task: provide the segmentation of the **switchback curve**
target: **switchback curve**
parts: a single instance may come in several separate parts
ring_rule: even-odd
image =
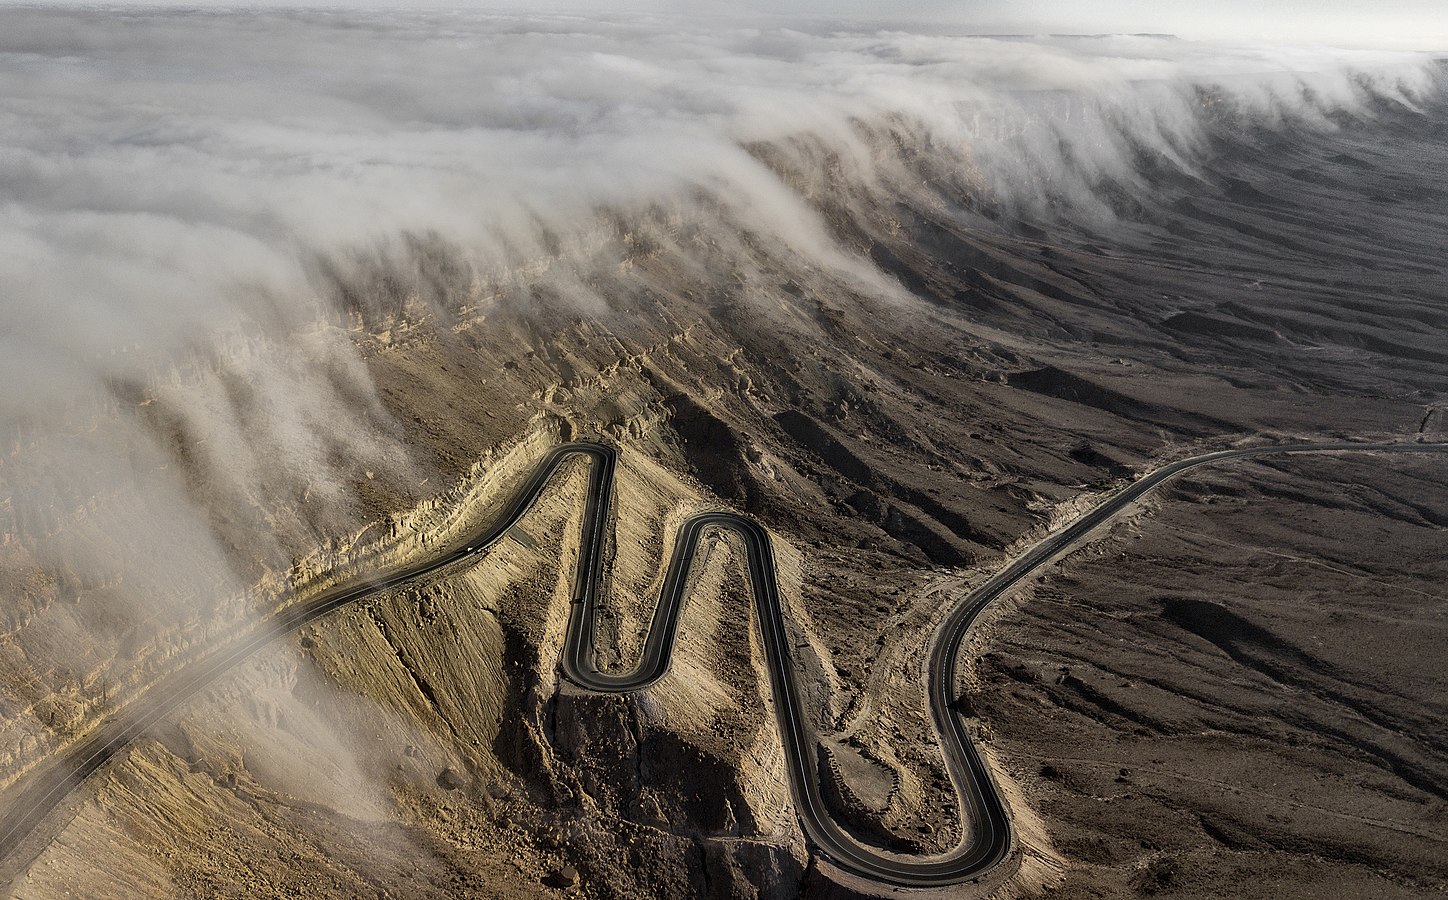
[[[1012,840],[1009,816],[986,766],[969,739],[952,704],[961,647],[968,628],[990,604],[1164,482],[1191,469],[1226,461],[1272,455],[1346,452],[1445,453],[1448,444],[1364,443],[1343,442],[1265,446],[1219,451],[1183,459],[1141,477],[1010,563],[951,611],[933,638],[928,674],[930,707],[946,765],[958,794],[963,827],[960,845],[937,857],[911,858],[866,847],[848,836],[830,816],[816,779],[810,729],[804,718],[790,654],[769,533],[752,519],[726,512],[701,513],[685,521],[675,542],[659,601],[637,666],[624,673],[603,673],[595,665],[595,613],[612,509],[612,490],[617,450],[599,443],[570,443],[550,450],[496,519],[461,545],[435,559],[396,570],[380,579],[336,588],[303,605],[283,611],[252,634],[167,677],[17,787],[0,841],[0,860],[8,859],[71,789],[155,723],[271,641],[352,602],[417,579],[492,548],[536,502],[553,474],[573,456],[582,455],[591,463],[573,600],[560,665],[565,677],[587,690],[616,693],[641,690],[667,673],[679,616],[698,545],[707,529],[731,530],[742,540],[795,804],[804,832],[826,857],[844,869],[870,879],[904,886],[939,886],[963,882],[991,870],[1009,855]]]

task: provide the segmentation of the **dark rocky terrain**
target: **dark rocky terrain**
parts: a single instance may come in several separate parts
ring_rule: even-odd
[[[635,653],[671,530],[687,511],[720,504],[755,515],[777,535],[827,782],[860,839],[921,853],[950,847],[959,827],[924,705],[921,663],[934,623],[1014,545],[1154,462],[1249,440],[1448,437],[1448,203],[1448,108],[1440,96],[1419,112],[1390,105],[1328,134],[1292,123],[1263,127],[1220,113],[1205,169],[1190,175],[1145,158],[1143,183],[1099,186],[1117,219],[1022,210],[942,169],[919,134],[882,127],[878,182],[855,185],[809,143],[753,149],[817,208],[851,258],[870,260],[889,281],[819,269],[735,226],[727,205],[597,225],[599,250],[478,281],[442,247],[421,240],[410,256],[332,273],[372,381],[427,481],[357,475],[363,513],[377,519],[411,509],[420,530],[452,512],[473,518],[552,441],[598,437],[624,448],[606,652],[616,661]],[[10,889],[23,898],[91,892],[196,896],[844,896],[856,888],[812,856],[793,819],[735,548],[720,541],[686,613],[677,668],[660,686],[630,699],[579,696],[555,672],[582,481],[575,474],[485,563],[340,613],[260,658],[81,787]],[[972,638],[980,662],[962,693],[1015,809],[1024,852],[1001,874],[952,896],[1416,896],[1448,890],[1442,574],[1448,511],[1443,462],[1365,457],[1231,465],[1175,484],[1134,521],[1076,555]],[[11,696],[51,706],[56,730],[79,731],[103,709],[104,652],[91,670],[33,675],[59,603],[91,610],[105,586],[68,589],[36,573],[21,526],[0,551],[13,607],[3,640]],[[306,530],[260,503],[218,511],[213,527],[262,575],[283,565],[246,554],[258,526]],[[335,543],[307,572],[348,557],[350,540]],[[457,483],[488,489],[425,500]],[[427,549],[398,537],[398,558]]]

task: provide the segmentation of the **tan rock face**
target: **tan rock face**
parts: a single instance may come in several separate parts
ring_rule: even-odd
[[[739,232],[723,210],[640,224],[631,250],[561,261],[448,311],[417,305],[408,321],[371,322],[355,336],[381,400],[412,458],[394,471],[358,470],[358,522],[332,531],[307,518],[301,495],[288,511],[221,527],[254,590],[169,617],[109,618],[116,585],[70,582],[36,563],[37,540],[95,517],[101,493],[1,542],[3,718],[0,778],[13,779],[147,681],[291,596],[433,552],[489,516],[547,445],[574,438],[607,439],[623,449],[600,645],[604,664],[625,668],[637,654],[677,523],[721,503],[759,517],[776,534],[799,674],[841,818],[866,841],[927,853],[952,845],[960,827],[923,703],[922,666],[933,624],[1024,535],[1036,534],[1132,469],[1226,435],[1343,433],[1404,435],[1441,431],[1441,291],[1422,282],[1422,228],[1403,230],[1397,205],[1358,198],[1364,229],[1317,229],[1344,208],[1312,178],[1342,147],[1303,147],[1302,176],[1283,174],[1278,156],[1242,148],[1232,171],[1275,180],[1276,204],[1264,208],[1205,187],[1188,208],[1175,186],[1133,213],[1156,239],[982,220],[945,205],[860,195],[822,172],[797,172],[841,245],[895,274],[905,290],[811,269]],[[338,612],[259,656],[80,789],[13,891],[37,899],[113,886],[117,895],[286,896],[828,896],[856,889],[812,859],[794,821],[737,549],[725,538],[705,548],[669,677],[634,698],[586,696],[561,683],[556,666],[577,543],[582,473],[562,475],[531,514],[486,558]],[[1440,770],[1437,650],[1402,637],[1432,633],[1431,607],[1352,619],[1380,657],[1394,657],[1393,686],[1354,675],[1359,707],[1333,706],[1335,657],[1312,635],[1343,623],[1264,622],[1212,596],[1215,571],[1286,580],[1285,592],[1329,605],[1372,578],[1437,596],[1395,567],[1434,564],[1432,554],[1370,560],[1367,572],[1232,570],[1241,548],[1161,545],[1136,562],[1116,543],[1088,548],[974,639],[985,658],[966,688],[974,731],[1001,769],[1024,846],[1018,880],[958,891],[1072,889],[1209,894],[1219,886],[1278,887],[1307,870],[1319,885],[1436,889]],[[1387,546],[1428,544],[1442,532],[1441,480],[1423,476],[1385,501],[1370,466],[1333,488],[1262,465],[1248,490],[1226,480],[1217,493],[1265,510],[1275,499],[1363,513],[1341,527]],[[1377,812],[1324,836],[1312,811],[1268,821],[1179,777],[1206,755],[1192,736],[1227,722],[1247,757],[1302,773],[1277,744],[1314,748],[1332,792],[1270,799],[1340,815],[1367,796]],[[1385,178],[1442,157],[1441,143],[1407,131],[1403,150],[1377,147],[1362,179]],[[1290,645],[1212,643],[1212,620],[1209,602]],[[1293,554],[1352,571],[1355,549],[1313,532]],[[1301,258],[1241,237],[1264,216],[1296,234]],[[1382,235],[1372,266],[1340,262],[1364,230]],[[1188,589],[1171,561],[1188,551],[1205,555]],[[1219,757],[1208,780],[1229,794],[1241,773]],[[1363,838],[1359,827],[1428,834],[1392,844]],[[1254,731],[1242,718],[1265,703],[1278,724]],[[1111,587],[1098,603],[1077,592],[1088,574]],[[1267,305],[1242,272],[1275,276]],[[1273,695],[1314,698],[1306,720]],[[1442,225],[1442,209],[1422,199],[1413,216]],[[1385,508],[1396,518],[1391,533],[1368,530]],[[1206,308],[1210,318],[1177,318],[1183,304]],[[583,281],[594,307],[567,290]]]

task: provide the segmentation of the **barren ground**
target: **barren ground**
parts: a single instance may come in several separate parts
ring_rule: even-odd
[[[858,207],[826,173],[801,174],[842,243],[896,277],[904,289],[890,301],[744,237],[712,245],[698,235],[730,232],[728,219],[644,224],[613,261],[578,261],[566,279],[587,281],[607,308],[583,311],[558,300],[548,270],[447,313],[407,313],[357,330],[371,376],[427,480],[356,474],[362,519],[413,511],[405,524],[315,538],[330,550],[302,570],[316,573],[383,539],[393,560],[428,552],[417,536],[452,515],[477,518],[548,441],[598,437],[623,447],[611,620],[602,641],[613,661],[633,654],[674,525],[692,510],[721,504],[755,515],[777,534],[810,709],[835,772],[842,818],[866,841],[924,853],[950,845],[958,827],[922,700],[921,663],[933,623],[1016,542],[1154,461],[1250,438],[1446,436],[1444,120],[1442,110],[1327,136],[1223,134],[1219,171],[1123,202],[1124,225],[1096,234],[1078,225],[1014,222],[912,199]],[[575,473],[488,560],[340,613],[267,652],[78,789],[10,888],[16,896],[711,896],[846,896],[850,888],[809,853],[790,811],[759,653],[731,545],[717,544],[685,614],[679,659],[669,678],[635,698],[583,697],[559,682],[556,666],[582,480]],[[1236,465],[1177,484],[1137,521],[1070,559],[1030,597],[1016,600],[979,636],[977,677],[964,689],[1022,824],[1024,855],[997,878],[951,895],[1409,896],[1448,890],[1443,713],[1444,464],[1363,459]],[[101,616],[110,585],[63,585],[36,573],[23,533],[1,550],[10,606],[3,642],[9,776],[103,715],[117,685],[204,646],[196,623],[157,619],[61,669],[44,662],[74,616]],[[213,527],[260,580],[291,564],[250,553],[260,529],[307,530],[277,510],[219,511]],[[489,486],[427,502],[448,485],[480,483]]]

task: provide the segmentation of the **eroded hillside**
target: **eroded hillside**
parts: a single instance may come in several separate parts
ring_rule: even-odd
[[[359,349],[410,464],[351,474],[362,531],[310,520],[305,497],[211,506],[210,527],[257,590],[218,604],[213,616],[117,618],[84,655],[53,647],[109,614],[107,586],[58,582],[27,558],[36,540],[81,527],[106,494],[57,509],[54,522],[16,524],[4,568],[11,603],[5,631],[6,773],[12,781],[49,748],[82,733],[150,676],[205,651],[220,630],[253,627],[257,611],[365,569],[420,558],[486,516],[545,447],[562,439],[604,439],[622,448],[603,662],[624,667],[637,651],[675,526],[692,510],[724,506],[755,516],[776,534],[809,712],[840,817],[863,841],[927,854],[952,845],[960,827],[923,702],[923,660],[934,625],[1007,549],[1151,462],[1249,438],[1444,436],[1442,115],[1390,110],[1331,135],[1224,128],[1213,168],[1198,177],[1121,190],[1115,225],[1029,216],[955,191],[904,131],[881,143],[886,175],[869,189],[809,166],[812,148],[755,148],[786,179],[799,186],[843,248],[841,270],[825,270],[740,228],[726,207],[599,225],[592,250],[479,280],[421,240],[410,256],[337,269],[330,284],[355,315],[334,327]],[[737,549],[727,538],[711,544],[687,606],[673,672],[639,696],[582,695],[557,671],[583,481],[572,472],[487,559],[341,612],[281,642],[89,779],[42,831],[12,887],[20,897],[51,897],[103,882],[123,894],[359,896],[828,896],[859,888],[823,865],[801,837],[789,801]],[[1038,597],[993,621],[969,695],[973,727],[1015,798],[1024,854],[988,883],[958,894],[1096,891],[1090,876],[1117,865],[1104,890],[1206,893],[1192,854],[1209,853],[1226,881],[1297,877],[1405,888],[1443,885],[1428,850],[1443,838],[1430,718],[1338,708],[1330,650],[1304,648],[1273,622],[1239,629],[1247,645],[1218,634],[1225,615],[1213,589],[1156,588],[1146,606],[1074,600],[1077,583],[1173,580],[1143,564],[1073,559]],[[1195,731],[1220,729],[1267,755],[1285,731],[1303,744],[1380,743],[1335,788],[1338,798],[1391,797],[1378,819],[1425,834],[1424,844],[1381,843],[1376,832],[1308,833],[1303,817],[1272,821],[1272,838],[1242,839],[1243,802],[1205,798],[1164,763],[1122,763],[1102,728],[1165,757],[1195,753]],[[1432,594],[1387,560],[1348,561],[1337,533],[1417,502],[1378,541],[1442,542],[1441,497],[1367,466],[1343,483],[1405,486],[1291,553],[1384,568],[1383,578]],[[1224,728],[1271,689],[1261,672],[1321,702],[1278,728]],[[1213,487],[1334,506],[1342,492],[1297,485],[1308,465],[1256,471],[1246,488],[1220,473]],[[1163,648],[1109,662],[1145,619],[1211,662]],[[1304,564],[1293,590],[1347,596],[1360,579]],[[1404,704],[1441,690],[1432,665],[1403,674]],[[1155,680],[1151,700],[1091,679]],[[1372,625],[1389,647],[1421,613]],[[1204,584],[1235,553],[1201,547]],[[164,439],[182,441],[155,402],[149,426]],[[1164,515],[1199,493],[1195,482],[1161,501]],[[1191,837],[1135,835],[1192,823]],[[1147,804],[1139,817],[1112,818],[1120,804]]]

